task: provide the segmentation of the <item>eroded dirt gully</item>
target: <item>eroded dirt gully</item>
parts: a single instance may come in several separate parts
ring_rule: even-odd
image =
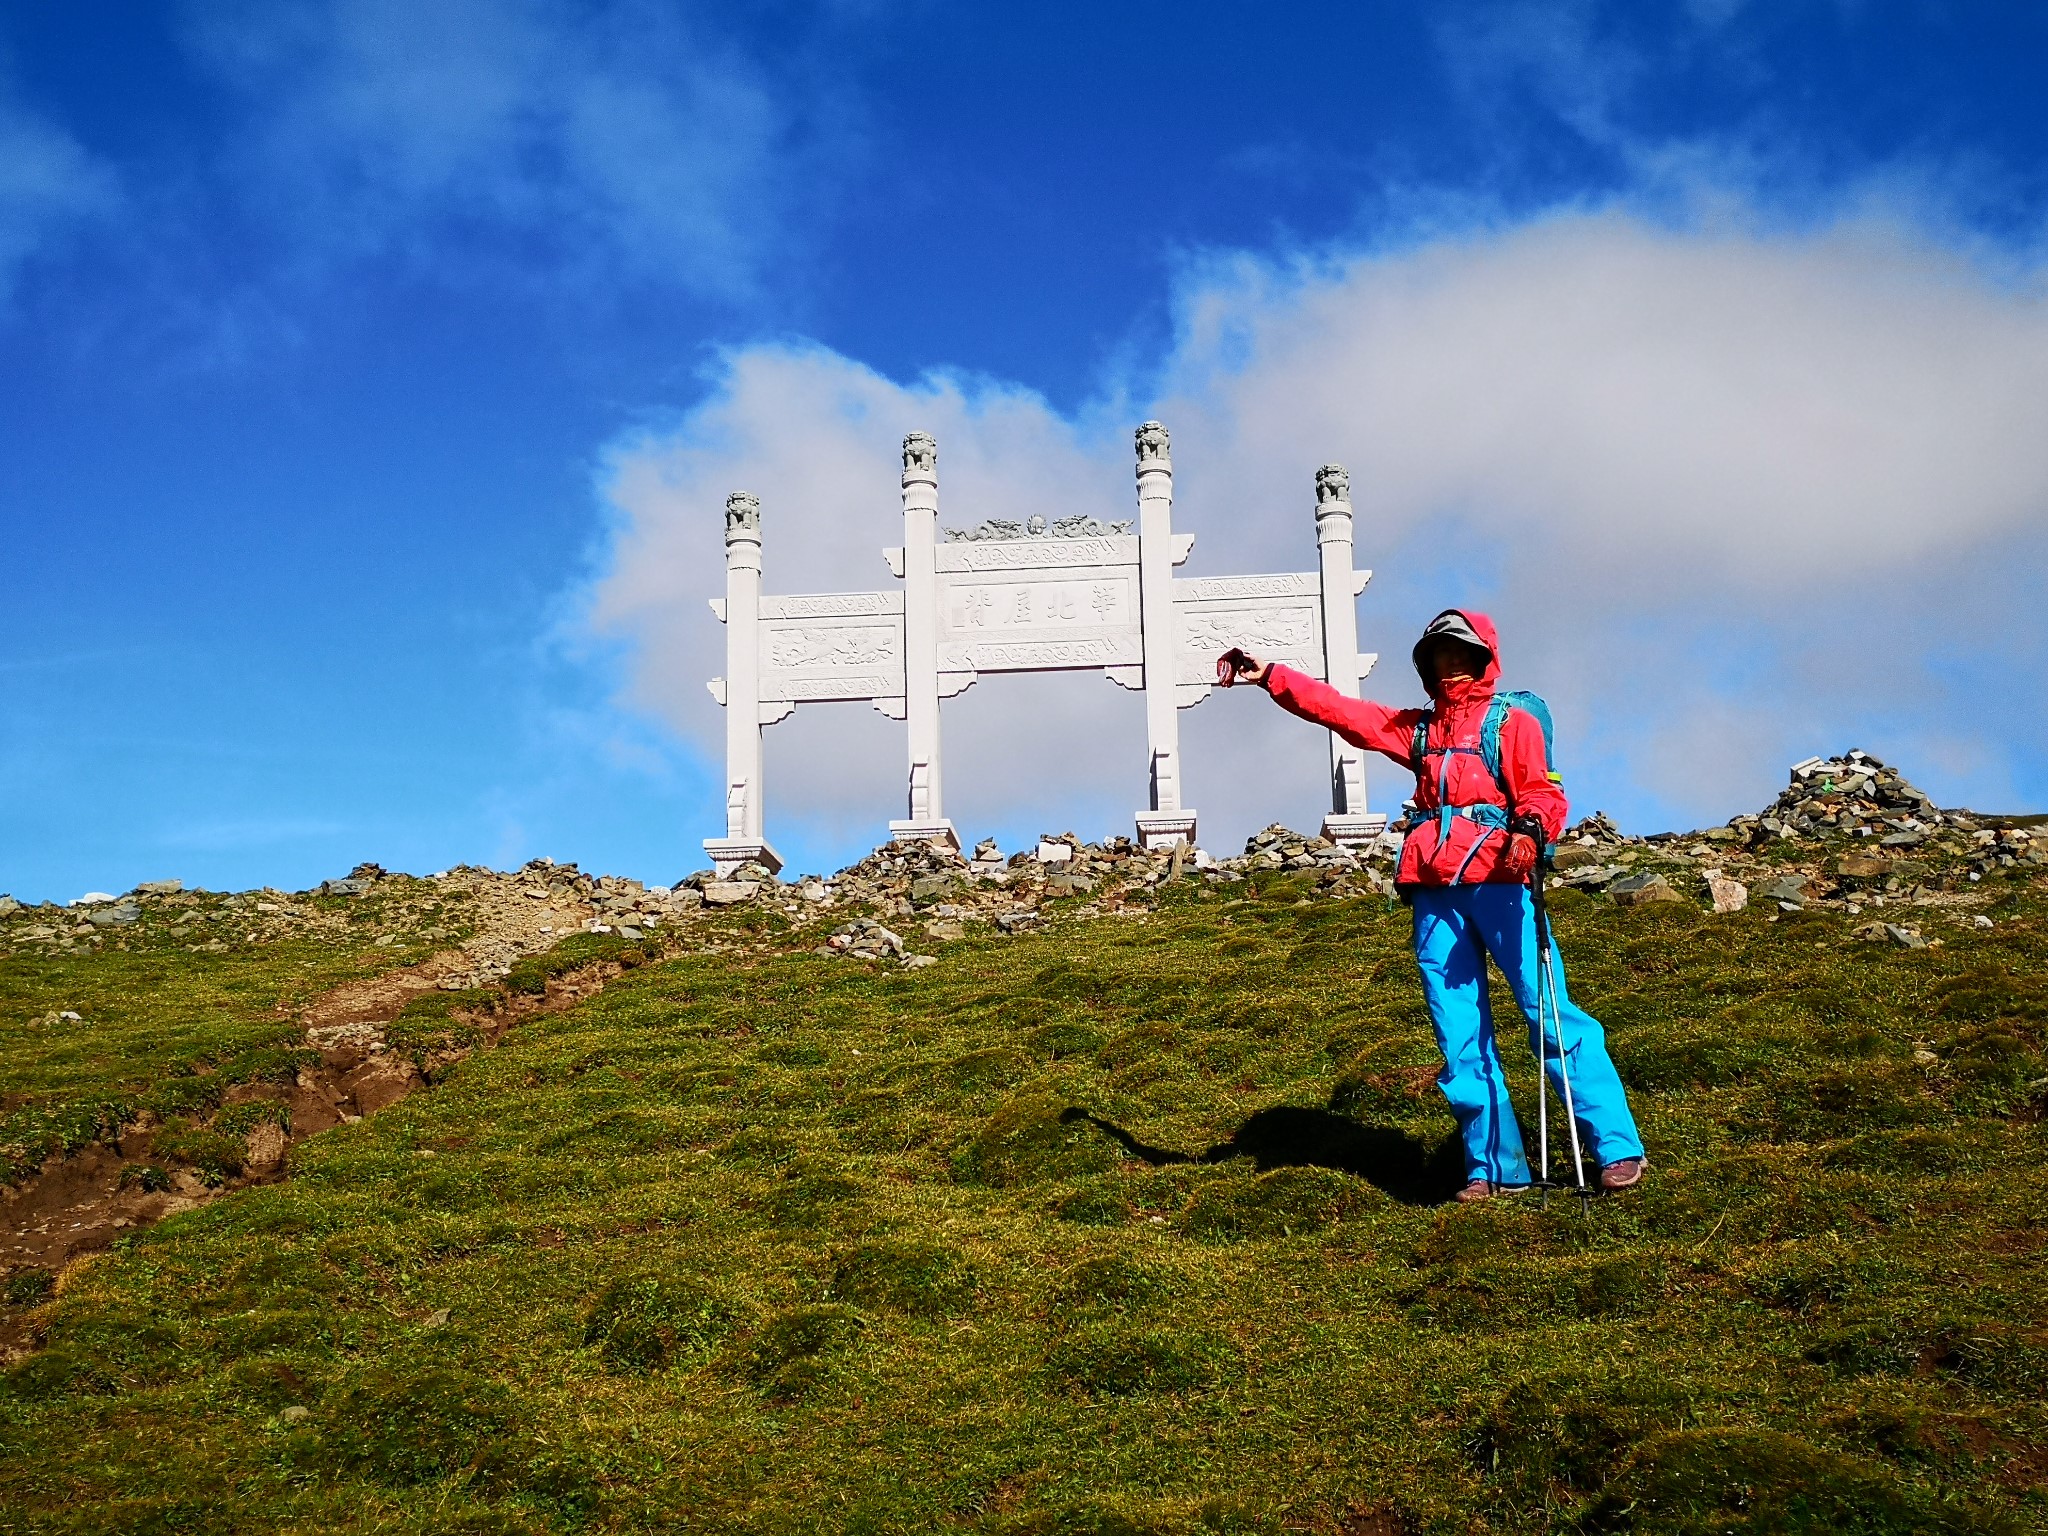
[[[160,1124],[147,1115],[126,1129],[117,1144],[97,1143],[77,1154],[49,1162],[33,1177],[0,1192],[0,1280],[29,1269],[55,1273],[110,1246],[122,1235],[245,1188],[286,1178],[289,1150],[308,1138],[377,1113],[429,1084],[429,1075],[478,1049],[490,1047],[522,1020],[568,1007],[597,993],[624,968],[615,962],[594,963],[549,980],[544,994],[501,993],[491,1013],[460,1016],[481,1037],[477,1046],[441,1051],[426,1058],[424,1075],[412,1052],[387,1046],[385,1032],[412,998],[446,984],[474,983],[480,946],[498,954],[534,952],[551,946],[554,932],[516,919],[497,924],[463,949],[447,949],[414,966],[344,984],[305,1004],[299,1015],[305,1046],[320,1053],[319,1065],[302,1067],[293,1083],[237,1083],[223,1094],[221,1109],[256,1101],[288,1107],[287,1123],[261,1122],[247,1134],[243,1170],[210,1186],[193,1167],[164,1166],[168,1187],[145,1189],[135,1171],[154,1166]],[[0,1327],[0,1363],[23,1352],[30,1339],[19,1327]],[[560,907],[533,916],[564,917]]]

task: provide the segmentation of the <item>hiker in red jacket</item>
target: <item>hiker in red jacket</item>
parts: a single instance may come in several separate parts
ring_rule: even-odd
[[[1558,1049],[1565,1053],[1581,1137],[1600,1166],[1599,1187],[1614,1192],[1640,1183],[1646,1164],[1643,1147],[1598,1022],[1569,1000],[1553,939],[1552,962],[1558,990],[1557,1032],[1547,1051],[1539,1041],[1535,923],[1528,883],[1541,852],[1534,838],[1510,825],[1525,816],[1540,821],[1546,843],[1555,843],[1567,823],[1567,799],[1548,768],[1543,726],[1524,708],[1511,707],[1499,722],[1498,779],[1487,763],[1481,735],[1499,676],[1497,633],[1486,614],[1452,608],[1432,619],[1412,654],[1433,706],[1400,710],[1350,697],[1295,670],[1233,651],[1218,661],[1219,682],[1261,685],[1284,709],[1332,730],[1353,744],[1388,755],[1416,773],[1415,813],[1409,820],[1396,873],[1396,889],[1413,905],[1415,946],[1426,998],[1445,1065],[1438,1080],[1463,1134],[1468,1180],[1457,1199],[1469,1202],[1533,1182],[1502,1070],[1485,983],[1487,955],[1501,968],[1563,1103]]]

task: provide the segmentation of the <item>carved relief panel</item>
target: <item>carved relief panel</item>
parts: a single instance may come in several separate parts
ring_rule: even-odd
[[[1213,683],[1216,658],[1230,647],[1240,647],[1266,660],[1281,662],[1320,679],[1326,676],[1320,601],[1320,577],[1311,573],[1175,581],[1174,592],[1179,634],[1175,680],[1184,689]]]
[[[762,602],[760,692],[763,701],[858,701],[901,696],[905,690],[905,650],[902,594],[877,592],[765,598]]]

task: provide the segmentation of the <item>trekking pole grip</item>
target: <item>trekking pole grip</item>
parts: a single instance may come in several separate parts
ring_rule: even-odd
[[[1544,893],[1544,876],[1547,863],[1547,831],[1539,818],[1531,813],[1512,817],[1509,823],[1510,836],[1520,835],[1530,838],[1535,850],[1535,859],[1530,872],[1530,883],[1539,953],[1547,956],[1550,941]]]

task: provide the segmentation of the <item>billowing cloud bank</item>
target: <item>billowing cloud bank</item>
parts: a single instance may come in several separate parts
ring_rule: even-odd
[[[1418,624],[1450,602],[1489,606],[1501,620],[1511,679],[1553,699],[1576,803],[1643,821],[1720,816],[1769,794],[1787,758],[1856,743],[1900,758],[1938,789],[1982,802],[2042,791],[2038,668],[2048,633],[2034,591],[2048,532],[2048,309],[2036,274],[1992,273],[1900,219],[1869,217],[1791,236],[1737,227],[1676,231],[1607,209],[1338,259],[1212,261],[1183,279],[1177,327],[1149,396],[1063,415],[1030,393],[967,377],[894,382],[827,350],[765,345],[730,352],[715,390],[676,429],[615,444],[606,488],[619,522],[590,611],[597,628],[635,641],[634,694],[715,760],[722,724],[701,680],[722,670],[722,633],[703,600],[722,589],[721,506],[729,489],[762,495],[769,591],[839,590],[887,584],[878,549],[898,540],[897,443],[908,430],[940,440],[942,523],[1044,511],[1131,514],[1130,427],[1155,414],[1174,431],[1179,526],[1200,536],[1186,575],[1312,567],[1312,472],[1332,459],[1352,468],[1361,562],[1380,571],[1360,605],[1362,644],[1388,657],[1368,691],[1405,703],[1418,693],[1403,659]],[[1122,829],[1143,795],[1141,703],[1093,675],[985,680],[945,708],[950,812],[964,830]],[[805,710],[770,732],[770,820],[833,852],[865,845],[901,799],[901,727],[843,705]],[[1183,716],[1190,798],[1217,848],[1274,817],[1312,823],[1323,783],[1320,742],[1256,698],[1216,696]],[[1376,802],[1390,808],[1406,790],[1391,764],[1373,782]]]

